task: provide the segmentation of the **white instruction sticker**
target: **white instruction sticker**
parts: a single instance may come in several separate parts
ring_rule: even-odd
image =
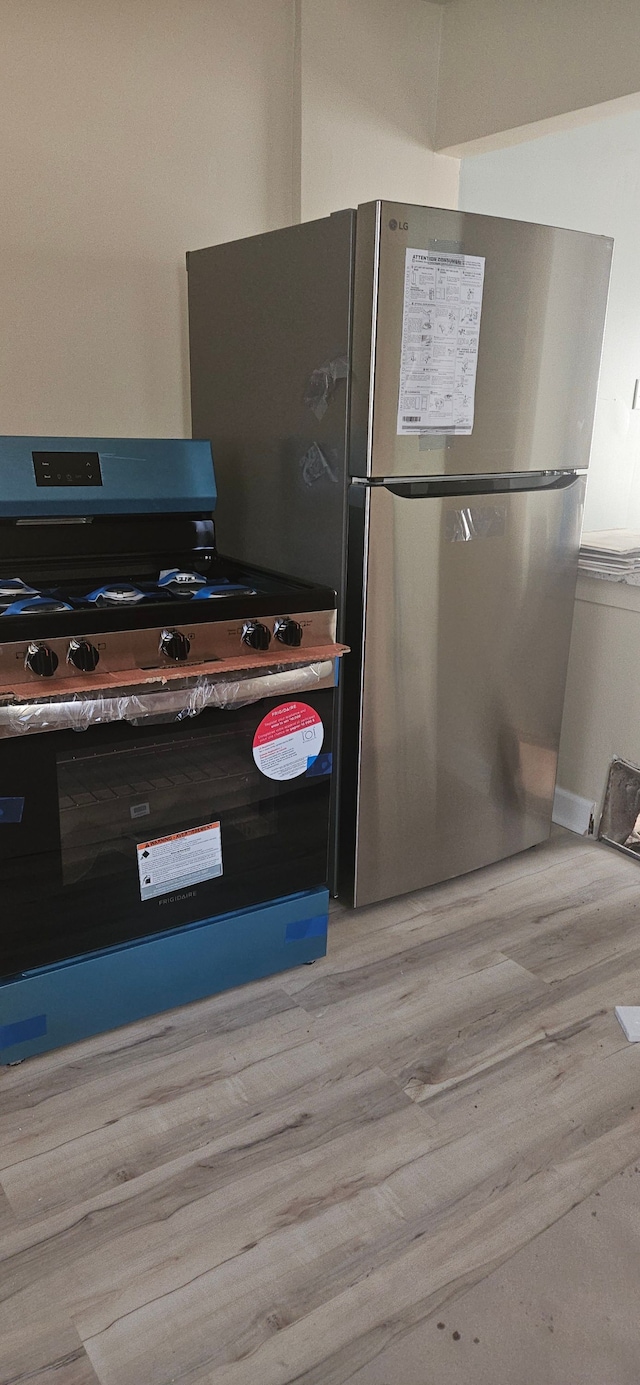
[[[438,432],[470,435],[473,429],[476,376],[485,262],[483,257],[406,248],[400,380],[397,425],[397,434],[404,435]]]
[[[317,712],[306,703],[290,702],[276,707],[263,718],[256,731],[253,742],[253,756],[258,769],[267,777],[274,780],[288,780],[304,774],[317,757],[322,747],[324,736],[323,722]]]
[[[220,823],[216,822],[137,845],[137,856],[141,897],[143,901],[219,876],[223,873]]]

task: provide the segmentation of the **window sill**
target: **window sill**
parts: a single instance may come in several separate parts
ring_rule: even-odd
[[[588,603],[632,611],[640,612],[640,587],[623,582],[608,581],[580,571],[576,591],[576,600]]]

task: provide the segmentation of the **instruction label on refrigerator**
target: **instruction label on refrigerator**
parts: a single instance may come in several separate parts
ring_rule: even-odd
[[[485,263],[484,257],[406,248],[400,379],[397,428],[398,435],[438,433],[470,434],[473,430],[476,376]]]
[[[178,890],[220,876],[223,872],[220,822],[216,822],[137,845],[137,857],[140,885],[140,894],[143,901]]]
[[[288,780],[306,773],[321,752],[324,736],[323,722],[315,709],[305,703],[291,702],[277,707],[268,713],[258,726],[253,741],[253,758],[258,769],[267,777],[274,780]]]

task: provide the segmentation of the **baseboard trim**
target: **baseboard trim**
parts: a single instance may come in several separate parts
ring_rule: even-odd
[[[552,818],[553,822],[579,835],[593,835],[595,831],[595,821],[597,806],[596,802],[586,799],[558,786],[555,790]]]

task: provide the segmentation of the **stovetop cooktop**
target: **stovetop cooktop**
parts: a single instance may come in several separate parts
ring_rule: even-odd
[[[263,571],[246,568],[217,556],[210,570],[164,568],[156,574],[109,577],[106,572],[94,572],[90,578],[68,577],[59,582],[52,572],[49,581],[14,572],[0,573],[0,631],[4,640],[72,631],[144,628],[164,620],[197,622],[239,618],[246,615],[275,614],[292,606],[316,611],[334,602],[334,595],[328,589]]]
[[[55,615],[62,612],[113,609],[123,610],[149,603],[162,604],[189,601],[217,602],[240,597],[255,597],[258,593],[256,586],[245,580],[225,576],[207,577],[200,573],[176,568],[162,571],[157,580],[140,581],[119,578],[103,580],[89,590],[86,582],[67,582],[59,586],[54,581],[45,585],[33,586],[18,577],[0,578],[0,617],[33,615],[38,616]]]

